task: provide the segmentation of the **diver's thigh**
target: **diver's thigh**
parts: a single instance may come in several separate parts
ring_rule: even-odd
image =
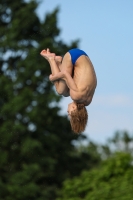
[[[66,71],[71,75],[72,75],[73,69],[73,65],[71,61],[71,57],[69,52],[67,52],[64,56],[64,57],[62,61],[62,65],[61,63],[60,70],[62,71]]]

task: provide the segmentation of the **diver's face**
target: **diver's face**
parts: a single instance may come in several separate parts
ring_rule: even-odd
[[[69,116],[71,116],[71,112],[77,109],[77,106],[75,102],[73,102],[68,105],[68,110],[67,111]]]

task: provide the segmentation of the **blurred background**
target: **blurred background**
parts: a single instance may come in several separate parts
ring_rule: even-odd
[[[133,63],[132,57],[133,47],[133,42],[132,38],[133,32],[133,2],[129,0],[127,1],[114,0],[110,1],[103,0],[99,1],[94,0],[84,1],[66,1],[56,0],[52,1],[22,0],[15,1],[7,0],[1,0],[0,3],[0,200],[82,200],[80,199],[89,200],[129,200],[133,199],[133,128],[132,124],[133,112],[132,75],[133,71],[132,67]],[[64,55],[70,48],[81,48],[88,54],[94,66],[97,75],[98,83],[92,103],[88,106],[89,122],[85,132],[77,135],[72,132],[67,115],[67,105],[71,102],[71,98],[64,98],[58,95],[48,78],[50,73],[50,68],[48,62],[40,56],[41,50],[48,47],[58,55]]]
[[[85,134],[96,142],[105,142],[106,139],[111,136],[114,131],[119,130],[126,130],[132,133],[133,129],[133,94],[132,90],[133,82],[132,76],[133,72],[133,61],[132,57],[133,47],[133,11],[132,13],[133,5],[133,1],[116,1],[114,0],[110,1],[102,0],[99,2],[95,0],[93,1],[84,1],[84,3],[80,1],[69,1],[53,0],[55,1],[44,0],[37,9],[37,13],[42,20],[46,12],[51,12],[56,7],[58,6],[60,10],[58,17],[58,24],[61,29],[60,37],[66,42],[69,43],[76,39],[80,39],[79,48],[83,49],[89,56],[94,66],[97,75],[98,83],[95,95],[91,104],[87,109],[89,114],[89,122]],[[71,102],[71,98],[63,98],[61,102],[62,113],[66,114],[67,104]]]

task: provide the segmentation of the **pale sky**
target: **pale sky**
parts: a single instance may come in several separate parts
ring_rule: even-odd
[[[131,0],[91,0],[83,0],[85,1],[77,0],[44,0],[36,11],[42,20],[45,17],[46,13],[54,10],[58,6],[60,7],[60,11],[58,15],[58,25],[61,30],[60,38],[69,45],[73,40],[80,39],[79,48],[85,51],[89,56],[94,66],[97,75],[98,83],[92,103],[87,108],[89,115],[89,120],[88,125],[84,133],[86,135],[92,140],[96,142],[105,142],[108,138],[113,136],[114,132],[118,130],[126,130],[133,134],[133,1]],[[71,98],[63,98],[61,103],[62,113],[66,115],[67,109],[67,104],[71,102]]]

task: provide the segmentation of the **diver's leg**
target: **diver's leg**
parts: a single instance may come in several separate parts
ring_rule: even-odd
[[[50,53],[49,49],[45,50],[44,49],[41,53],[42,56],[49,62],[51,69],[52,75],[54,75],[60,72],[61,67],[62,69],[61,65],[62,67],[61,61],[61,57],[59,56],[55,56],[55,54],[54,53]],[[69,96],[69,88],[67,86],[65,81],[60,79],[61,80],[54,81],[54,84],[58,93],[65,96]]]

